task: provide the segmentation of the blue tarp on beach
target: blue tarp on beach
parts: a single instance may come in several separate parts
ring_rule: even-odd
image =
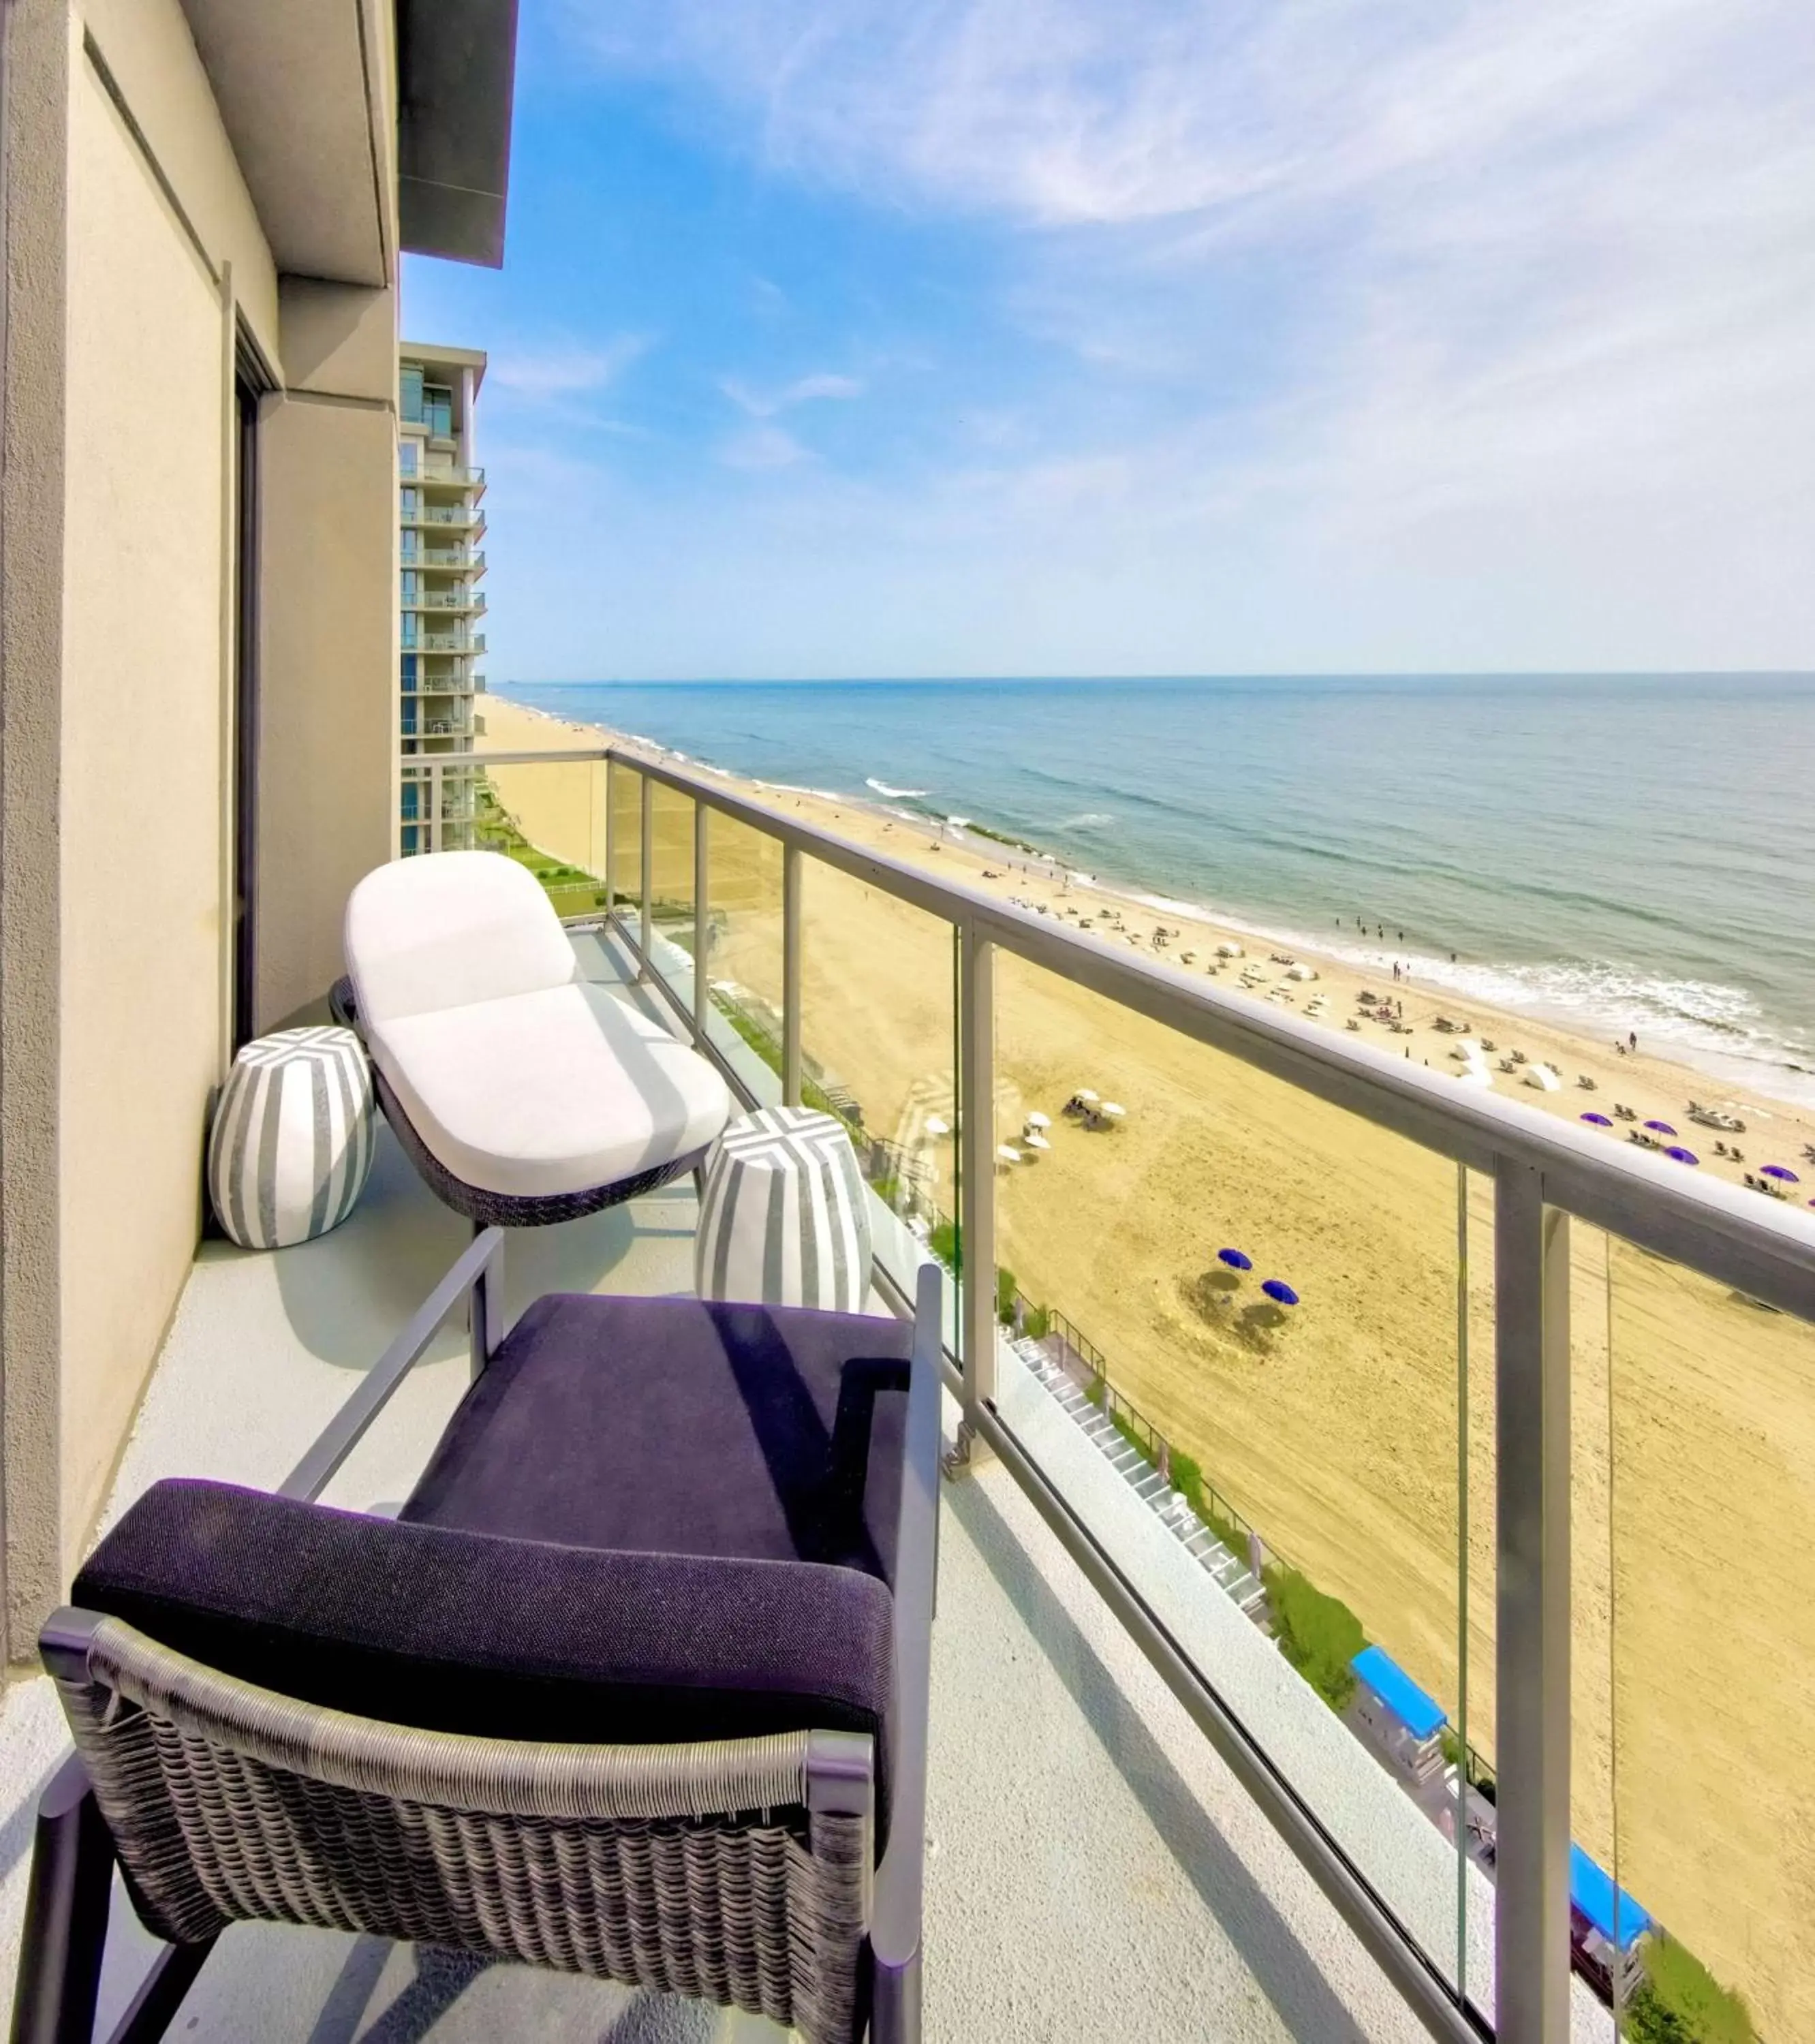
[[[1370,1646],[1352,1658],[1352,1670],[1417,1739],[1429,1738],[1444,1723],[1447,1714],[1379,1646]]]
[[[1648,1913],[1623,1889],[1617,1890],[1612,1878],[1576,1844],[1571,1846],[1571,1898],[1573,1907],[1587,1919],[1597,1931],[1622,1952],[1628,1950],[1652,1926]],[[1614,1929],[1617,1898],[1618,1935]]]

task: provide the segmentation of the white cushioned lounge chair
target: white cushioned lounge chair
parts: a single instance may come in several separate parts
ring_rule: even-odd
[[[359,1031],[371,1056],[378,1099],[400,1140],[433,1190],[456,1210],[482,1224],[523,1227],[563,1220],[620,1202],[698,1167],[730,1114],[729,1091],[713,1065],[606,986],[586,981],[552,905],[526,868],[499,853],[458,851],[400,859],[367,874],[349,897],[344,939],[349,976],[335,988],[335,1011]]]

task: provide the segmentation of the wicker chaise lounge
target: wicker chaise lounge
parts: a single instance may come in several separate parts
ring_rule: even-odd
[[[437,1196],[478,1224],[518,1227],[560,1222],[625,1201],[698,1168],[730,1115],[730,1093],[714,1066],[607,988],[581,978],[574,951],[547,896],[524,866],[498,853],[459,851],[401,859],[369,873],[349,897],[344,937],[348,974],[333,990],[335,1012],[360,1032],[371,1060],[376,1097],[404,1148]]]
[[[14,2044],[68,2044],[91,2038],[114,1864],[144,1923],[167,1944],[114,2042],[161,2038],[219,1934],[236,1919],[329,1927],[602,1977],[759,2012],[815,2044],[917,2039],[926,1721],[938,1488],[938,1287],[923,1270],[916,1323],[672,1298],[544,1297],[502,1335],[497,1305],[500,1233],[482,1234],[277,1494],[193,1481],[155,1485],[102,1541],[40,1638],[78,1747],[40,1805],[15,2010]],[[398,1520],[323,1508],[313,1500],[445,1318],[472,1291],[475,1378]]]

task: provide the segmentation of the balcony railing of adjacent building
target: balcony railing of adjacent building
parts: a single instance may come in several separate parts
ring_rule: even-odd
[[[450,789],[471,789],[471,822],[430,827],[425,847],[485,843],[529,863],[566,917],[604,924],[748,1105],[804,1101],[842,1119],[864,1162],[882,1274],[901,1293],[929,1253],[951,1270],[949,1370],[971,1450],[999,1457],[1163,1680],[1435,2036],[1544,2041],[1606,2035],[1609,2012],[1748,2002],[1761,2035],[1801,2034],[1809,2011],[1815,1938],[1781,1877],[1782,1853],[1815,1815],[1805,1738],[1815,1632],[1791,1573],[1815,1539],[1815,1231],[1809,1216],[1436,1072],[809,824],[706,778],[619,750],[404,761],[431,818]],[[1688,1496],[1665,1443],[1688,1439],[1706,1455],[1705,1485]],[[1753,1669],[1752,1694],[1709,1673]]]
[[[413,512],[400,511],[400,522],[405,528],[432,526],[447,527],[470,531],[475,542],[486,529],[483,511],[472,505],[419,505]]]
[[[460,631],[447,632],[419,632],[413,639],[406,636],[403,641],[403,651],[478,654],[486,651],[485,635]]]
[[[468,547],[439,548],[406,544],[415,536],[407,533],[401,558],[403,565],[433,571],[483,573],[486,559],[483,552]]]
[[[424,467],[405,479],[416,486],[458,488],[464,491],[483,492],[486,484],[486,474],[483,467]]]
[[[402,597],[401,607],[406,610],[449,610],[477,614],[486,609],[486,594],[475,589],[417,590]]]

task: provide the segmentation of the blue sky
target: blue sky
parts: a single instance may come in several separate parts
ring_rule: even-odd
[[[523,0],[507,258],[501,273],[408,259],[405,332],[490,352],[479,432],[487,474],[493,679],[1815,667],[1815,8],[1785,0]]]

